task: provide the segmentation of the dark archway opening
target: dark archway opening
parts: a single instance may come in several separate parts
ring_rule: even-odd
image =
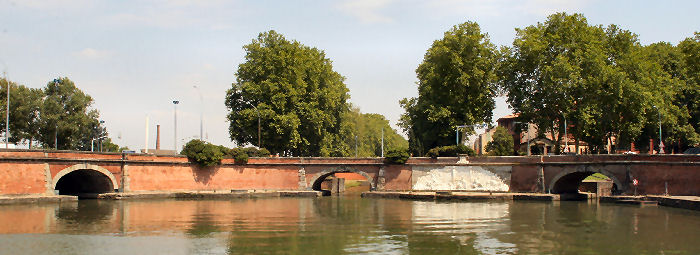
[[[360,174],[348,171],[340,171],[338,172],[333,172],[320,176],[312,185],[312,189],[316,191],[321,191],[324,196],[335,194],[358,195],[364,192],[371,190],[371,184],[366,177]]]
[[[573,172],[563,176],[557,180],[551,188],[550,192],[556,194],[560,194],[562,200],[585,200],[593,196],[597,197],[614,195],[619,194],[619,190],[613,179],[601,173],[586,171],[584,172]]]
[[[95,197],[96,194],[102,193],[113,192],[114,188],[112,182],[108,176],[98,171],[87,169],[83,169],[79,170],[73,171],[61,177],[56,184],[55,190],[57,190],[59,195],[75,195],[80,197],[78,198],[88,198]]]

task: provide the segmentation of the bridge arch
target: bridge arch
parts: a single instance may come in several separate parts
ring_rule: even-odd
[[[579,186],[585,178],[595,173],[600,173],[610,178],[617,189],[617,192],[624,192],[625,187],[615,174],[601,167],[582,166],[574,169],[571,169],[559,172],[554,178],[552,178],[548,186],[550,193],[558,194],[567,193],[578,193],[578,188]]]
[[[54,190],[58,190],[59,194],[65,194],[76,195],[82,193],[103,193],[112,192],[119,186],[114,175],[106,169],[97,165],[87,164],[76,164],[59,171],[53,178],[52,186]]]
[[[364,176],[370,184],[370,191],[376,190],[376,184],[373,180],[373,177],[367,173],[356,169],[345,166],[341,166],[321,171],[312,177],[310,181],[312,190],[316,190],[321,191],[321,184],[324,180],[324,179],[333,174],[338,173],[354,173]]]

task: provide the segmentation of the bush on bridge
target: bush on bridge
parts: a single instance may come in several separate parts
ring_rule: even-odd
[[[449,146],[445,146],[437,147],[431,149],[427,152],[425,156],[433,158],[442,157],[455,157],[461,154],[466,154],[470,156],[474,156],[475,154],[474,150],[464,145],[453,145]]]
[[[249,157],[267,157],[271,154],[267,149],[263,148],[259,148],[253,147],[243,148],[240,147],[236,148],[229,149],[227,154],[232,156],[236,164],[247,164]]]
[[[222,159],[225,155],[222,147],[225,149],[225,147],[211,144],[197,139],[193,139],[186,144],[182,150],[181,154],[185,155],[191,160],[202,166],[212,166],[220,164]]]
[[[405,149],[389,149],[385,157],[384,162],[388,164],[403,164],[407,161],[409,157],[409,152]]]

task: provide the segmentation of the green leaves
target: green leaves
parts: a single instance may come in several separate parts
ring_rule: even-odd
[[[514,150],[513,149],[514,143],[513,138],[506,128],[500,126],[495,129],[493,136],[493,140],[487,143],[486,150],[490,156],[509,156],[513,155]]]
[[[220,164],[225,154],[221,147],[197,139],[193,139],[188,142],[184,147],[180,154],[186,155],[189,159],[195,162],[200,165],[205,166],[212,166]],[[247,163],[247,156],[246,161]]]
[[[498,59],[496,47],[489,41],[487,34],[481,33],[479,25],[471,21],[456,26],[445,33],[443,38],[435,41],[431,47],[426,53],[423,61],[416,70],[418,81],[418,98],[404,99],[400,102],[406,112],[402,115],[400,125],[409,136],[409,149],[416,154],[422,155],[427,149],[454,143],[454,128],[459,125],[469,125],[479,123],[487,123],[491,121],[491,113],[495,106],[494,96],[497,92],[495,67]]]
[[[271,152],[289,156],[326,156],[339,148],[342,116],[348,111],[347,100],[349,96],[342,76],[333,70],[331,62],[322,51],[303,45],[296,41],[290,41],[272,30],[261,34],[252,43],[244,46],[246,53],[245,62],[239,65],[236,74],[236,81],[227,92],[226,105],[230,111],[228,117],[230,124],[229,128],[230,138],[240,144],[248,143],[269,148]],[[260,121],[261,144],[257,144],[258,117]]]
[[[36,140],[45,148],[55,148],[69,150],[90,150],[93,139],[107,135],[106,129],[99,124],[99,112],[91,107],[93,99],[76,87],[72,81],[65,77],[51,81],[42,89],[33,89],[17,84],[11,83],[10,100],[10,142],[18,143],[27,142],[32,148]],[[0,93],[3,116],[5,112],[7,81],[0,80],[3,89]],[[109,148],[115,150],[120,147],[110,143]],[[4,129],[5,122],[0,125]]]

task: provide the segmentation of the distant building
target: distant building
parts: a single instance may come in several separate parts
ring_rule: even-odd
[[[528,144],[530,145],[530,150],[532,155],[551,154],[556,147],[556,139],[553,139],[551,132],[547,132],[538,138],[538,129],[537,125],[529,123],[518,123],[518,113],[501,117],[497,121],[497,126],[506,128],[513,137],[514,144],[514,148],[520,155],[526,155]],[[588,146],[585,142],[579,141],[577,147],[575,138],[570,132],[567,139],[562,138],[562,143],[560,146],[567,149],[568,152],[577,152],[577,154],[585,154],[589,152]],[[474,149],[477,154],[482,155],[487,153],[485,149],[486,145],[492,140],[492,136],[495,128],[487,130],[485,133],[479,135],[479,137],[474,144]],[[556,131],[553,135],[557,136],[559,135]],[[564,143],[569,144],[566,147]]]

